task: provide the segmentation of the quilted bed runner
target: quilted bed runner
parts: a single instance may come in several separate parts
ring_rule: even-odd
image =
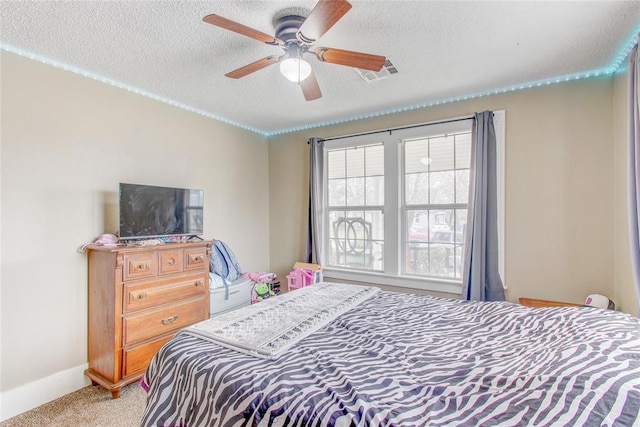
[[[188,334],[202,338],[233,350],[263,358],[274,359],[291,346],[326,325],[340,315],[350,310],[379,291],[379,288],[326,282],[306,287],[265,300],[257,304],[204,321],[183,329],[179,334]]]

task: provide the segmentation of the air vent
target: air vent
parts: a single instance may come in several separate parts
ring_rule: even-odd
[[[358,74],[365,82],[369,83],[387,78],[394,74],[398,74],[398,70],[395,65],[391,63],[391,62],[388,58],[384,64],[382,69],[378,72],[375,72],[356,68],[355,70]]]

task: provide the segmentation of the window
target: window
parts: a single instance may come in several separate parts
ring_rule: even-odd
[[[330,250],[328,261],[331,266],[355,268],[378,271],[384,271],[384,145],[379,144],[370,146],[356,146],[327,151],[327,199],[329,246]]]
[[[420,138],[403,140],[402,145],[403,162],[402,187],[403,193],[402,216],[404,233],[403,238],[403,253],[402,273],[408,275],[461,280],[463,247],[467,213],[471,140],[471,129],[460,132],[428,135]]]
[[[470,172],[471,128],[473,122],[469,119],[420,126],[404,129],[325,141],[324,228],[323,260],[326,277],[458,293],[461,285]],[[499,241],[502,242],[503,198],[502,174],[504,134],[504,112],[495,112],[494,121],[498,143]]]

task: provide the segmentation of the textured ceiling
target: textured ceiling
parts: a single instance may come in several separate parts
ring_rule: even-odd
[[[1,1],[0,8],[2,49],[28,56],[146,94],[261,133],[269,134],[427,105],[471,95],[475,96],[528,84],[579,77],[592,72],[611,73],[621,63],[623,54],[633,45],[640,20],[640,1],[471,2],[445,1],[351,1],[353,8],[314,45],[385,55],[400,72],[386,79],[367,83],[352,68],[310,60],[324,97],[307,103],[299,87],[283,78],[276,64],[234,81],[223,74],[269,55],[281,55],[281,49],[202,22],[203,16],[214,13],[269,34],[274,34],[273,18],[292,10],[308,14],[317,1]]]

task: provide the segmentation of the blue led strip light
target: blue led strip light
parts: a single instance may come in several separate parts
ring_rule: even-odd
[[[329,121],[314,123],[307,125],[266,133],[265,137],[271,137],[279,135],[350,122],[424,108],[498,94],[510,92],[581,79],[613,74],[617,71],[634,46],[639,43],[640,35],[640,24],[635,29],[632,36],[626,41],[610,66],[596,70],[572,74],[531,82],[519,84],[487,91],[425,102],[424,103],[355,116]]]
[[[638,42],[640,38],[640,24],[635,29],[632,36],[628,39],[619,52],[616,56],[611,66],[616,72],[622,64],[625,58],[627,58],[629,54],[633,48]]]
[[[120,89],[124,89],[130,92],[191,112],[220,121],[227,124],[257,133],[263,136],[266,136],[264,132],[258,129],[206,112],[142,90],[131,86],[69,65],[25,51],[15,47],[2,43],[0,49],[49,65],[111,85]]]
[[[635,29],[633,34],[624,44],[610,66],[601,69],[550,78],[476,93],[429,101],[423,103],[338,119],[310,124],[271,132],[267,132],[200,110],[185,105],[141,90],[119,82],[46,58],[19,49],[6,44],[0,44],[1,49],[93,79],[167,104],[259,134],[267,138],[279,135],[372,118],[461,101],[549,85],[575,80],[608,75],[615,73],[622,65],[624,60],[640,39],[640,25]]]
[[[468,100],[498,94],[533,88],[575,80],[608,75],[613,74],[616,70],[611,67],[601,69],[587,72],[574,74],[510,86],[492,90],[465,95],[450,97],[408,106],[399,107],[392,109],[386,110],[329,121],[315,123],[303,126],[286,129],[266,134],[265,136],[269,137],[288,133],[292,133],[310,129],[366,119],[431,107],[456,102]]]

